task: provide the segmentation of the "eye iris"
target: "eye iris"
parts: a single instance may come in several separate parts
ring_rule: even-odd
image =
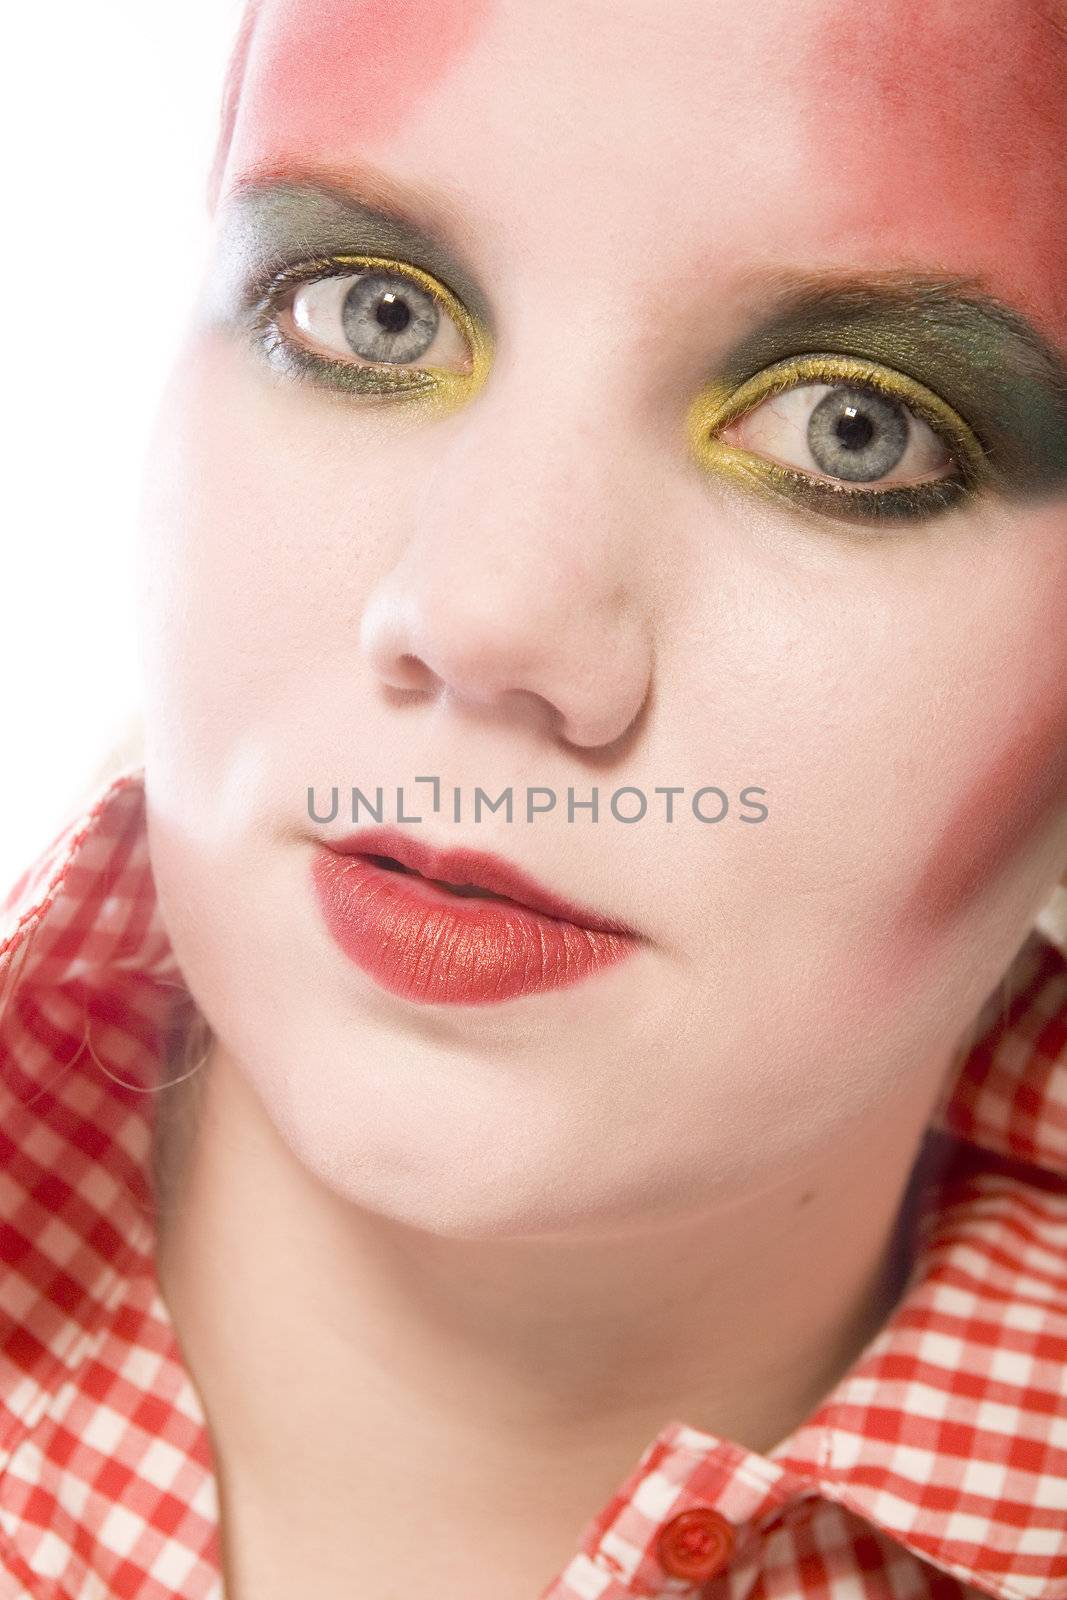
[[[818,467],[829,475],[852,481],[874,481],[884,476],[900,462],[907,448],[909,433],[907,415],[903,407],[887,397],[870,390],[838,387],[830,391],[814,409],[809,420],[807,434],[809,447]]]
[[[358,278],[345,296],[341,316],[344,333],[354,353],[367,360],[408,364],[418,359],[431,346],[439,325],[439,313],[435,299],[416,284],[388,273],[371,272]]]

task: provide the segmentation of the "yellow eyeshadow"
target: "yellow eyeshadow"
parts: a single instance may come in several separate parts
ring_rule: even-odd
[[[971,485],[982,478],[986,452],[971,429],[952,407],[924,385],[874,361],[832,353],[818,353],[790,358],[767,367],[735,387],[723,381],[712,382],[699,393],[688,412],[687,431],[696,456],[703,464],[718,468],[742,468],[745,477],[764,466],[764,458],[721,440],[718,433],[768,399],[802,385],[819,383],[864,385],[905,405],[936,432],[956,456],[964,481]],[[849,488],[849,494],[871,497],[888,491]]]
[[[342,276],[336,269],[385,271],[410,280],[429,295],[460,329],[471,353],[471,370],[464,373],[426,363],[399,364],[350,362],[315,352],[308,345],[294,344],[286,335],[274,335],[285,346],[284,354],[329,375],[338,386],[378,397],[414,398],[430,404],[434,410],[449,411],[466,402],[482,387],[492,362],[492,342],[488,333],[447,286],[417,266],[392,257],[344,254],[331,256],[328,261],[306,262],[289,268],[275,280],[268,300],[273,301],[281,289],[298,286],[325,275]]]

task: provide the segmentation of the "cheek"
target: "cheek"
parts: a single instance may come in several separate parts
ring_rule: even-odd
[[[987,890],[989,882],[1007,870],[1023,849],[1056,818],[1067,813],[1067,646],[1063,647],[1059,678],[1039,685],[1020,710],[1018,720],[995,741],[974,751],[974,772],[940,830],[926,858],[911,900],[911,914],[930,929],[960,917],[972,900]]]
[[[226,335],[198,331],[181,352],[162,404],[146,464],[142,525],[140,626],[148,689],[159,724],[175,731],[200,762],[217,767],[259,728],[308,730],[307,705],[321,703],[331,684],[347,693],[358,650],[359,624],[365,597],[417,516],[417,483],[409,469],[416,419],[382,411],[360,415],[296,388],[279,393],[248,373]],[[335,727],[344,728],[347,711],[337,710]]]
[[[947,721],[941,748],[954,750],[954,784],[949,792],[942,788],[935,821],[918,861],[900,921],[904,947],[918,949],[975,910],[1013,874],[1027,874],[1067,820],[1067,633],[1063,626],[1063,596],[1067,588],[1067,519],[1062,511],[1031,520],[1023,532],[1037,551],[1016,592],[1004,591],[1002,617],[990,612],[986,622],[968,634],[975,644],[972,658],[957,658],[952,669],[960,689],[943,697]]]
[[[268,0],[254,39],[236,123],[231,164],[234,171],[261,170],[291,155],[305,161],[393,136],[479,36],[490,0],[364,0]]]
[[[199,761],[216,763],[268,709],[277,683],[293,670],[297,641],[310,639],[320,600],[319,562],[305,558],[326,521],[314,496],[314,450],[297,463],[271,406],[257,389],[235,379],[233,360],[221,338],[192,338],[180,355],[160,410],[146,463],[143,523],[141,626],[148,690],[158,721]]]

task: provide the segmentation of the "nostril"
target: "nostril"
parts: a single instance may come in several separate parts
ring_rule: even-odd
[[[433,682],[434,675],[420,657],[412,654],[402,654],[396,658],[395,667],[394,682],[398,686],[410,689],[423,689]]]

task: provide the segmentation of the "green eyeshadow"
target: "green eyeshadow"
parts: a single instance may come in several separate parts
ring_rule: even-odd
[[[798,356],[832,353],[878,363],[925,386],[956,412],[980,442],[989,486],[1010,497],[1055,495],[1067,492],[1067,363],[1024,317],[961,281],[893,277],[882,280],[805,286],[786,296],[739,341],[719,365],[713,387],[720,395],[734,392],[766,368]]]

